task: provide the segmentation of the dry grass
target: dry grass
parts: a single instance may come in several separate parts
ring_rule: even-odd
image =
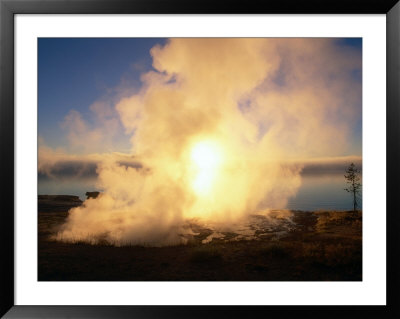
[[[274,241],[269,238],[259,240],[226,242],[216,241],[206,244],[201,244],[201,240],[196,242],[192,241],[187,245],[164,247],[149,247],[126,245],[115,247],[110,243],[97,240],[94,246],[79,240],[69,243],[48,240],[68,214],[56,212],[57,213],[39,213],[39,256],[38,272],[39,280],[51,281],[76,280],[93,281],[110,280],[137,281],[150,280],[163,281],[167,280],[182,281],[223,281],[227,280],[240,281],[301,281],[362,280],[362,251],[361,228],[362,221],[361,212],[354,214],[350,212],[335,212],[299,213],[296,220],[299,224],[298,230],[292,232],[286,237]]]
[[[206,245],[199,246],[194,248],[193,249],[190,253],[189,260],[194,263],[201,263],[214,262],[218,261],[222,259],[222,254],[218,246],[210,244],[206,244]]]
[[[323,232],[332,228],[336,226],[347,226],[353,228],[358,228],[361,226],[362,218],[362,211],[351,212],[353,211],[322,211],[314,213],[318,216],[316,227],[317,232]]]

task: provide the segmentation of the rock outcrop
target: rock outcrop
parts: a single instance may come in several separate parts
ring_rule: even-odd
[[[100,192],[96,191],[92,191],[94,192],[86,192],[85,194],[87,197],[87,199],[93,198],[97,198],[99,196]]]
[[[38,212],[66,212],[70,209],[74,207],[80,206],[82,204],[82,200],[78,196],[70,195],[38,195]]]

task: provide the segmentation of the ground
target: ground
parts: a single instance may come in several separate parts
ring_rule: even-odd
[[[267,215],[251,215],[246,221],[239,224],[230,231],[221,231],[212,225],[203,224],[193,219],[190,225],[196,234],[186,245],[163,247],[153,247],[131,246],[116,247],[106,243],[91,245],[80,242],[74,243],[66,243],[54,241],[49,238],[67,218],[69,208],[82,204],[75,199],[63,197],[55,198],[43,197],[39,199],[38,226],[38,281],[358,281],[362,280],[362,213],[349,211],[325,211],[313,212],[291,211],[272,211]]]

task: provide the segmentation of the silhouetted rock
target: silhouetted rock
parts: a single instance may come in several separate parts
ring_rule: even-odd
[[[38,195],[38,212],[52,212],[50,211],[58,212],[65,212],[74,207],[80,206],[82,204],[82,200],[78,196],[70,195]]]
[[[60,201],[77,202],[82,202],[79,197],[80,196],[70,195],[38,195],[38,199],[41,200],[51,200]]]
[[[87,199],[93,198],[97,198],[100,193],[101,192],[95,191],[91,192],[86,192],[85,194],[87,197]]]

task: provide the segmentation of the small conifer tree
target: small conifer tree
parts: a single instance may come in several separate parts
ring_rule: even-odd
[[[355,213],[357,206],[358,208],[358,197],[361,191],[361,171],[353,164],[355,163],[351,163],[349,167],[346,169],[346,173],[344,176],[348,185],[348,187],[344,189],[351,194],[353,198],[353,210]]]

